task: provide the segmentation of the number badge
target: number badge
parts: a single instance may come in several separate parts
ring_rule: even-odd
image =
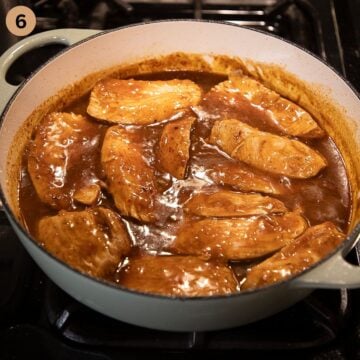
[[[36,17],[33,11],[29,7],[23,6],[16,6],[11,9],[7,14],[6,19],[6,24],[8,31],[17,36],[25,36],[29,34],[34,30],[36,23]]]

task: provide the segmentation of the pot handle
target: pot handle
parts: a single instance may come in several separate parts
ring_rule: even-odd
[[[291,286],[298,288],[325,288],[329,289],[350,288],[360,288],[360,266],[353,265],[347,262],[344,257],[347,252],[345,248],[344,251],[335,253],[332,257],[317,266],[303,275],[291,281]],[[354,246],[360,239],[360,224],[358,224],[353,231],[350,236],[349,242]]]
[[[15,86],[10,84],[6,81],[6,74],[12,63],[22,55],[32,49],[44,46],[50,44],[58,44],[71,45],[90,36],[94,35],[99,32],[98,30],[82,29],[56,29],[32,35],[20,41],[4,52],[0,58],[0,90],[1,94],[0,99],[0,114],[1,114],[10,98],[15,92],[18,89],[19,85]]]

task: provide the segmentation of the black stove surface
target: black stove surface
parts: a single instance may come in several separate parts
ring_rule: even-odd
[[[228,330],[211,332],[173,333],[146,329],[115,321],[91,310],[77,302],[53,284],[35,264],[22,247],[2,212],[0,212],[0,359],[23,359],[27,358],[44,359],[134,359],[144,356],[172,359],[193,358],[205,355],[209,357],[240,356],[246,359],[265,357],[284,359],[360,359],[360,290],[318,290],[303,301],[277,315],[250,325]],[[348,79],[355,89],[360,90],[360,26],[357,21],[360,17],[360,0],[347,1],[327,0],[310,1],[304,0],[227,0],[223,1],[209,0],[156,1],[86,0],[36,0],[32,1],[3,1],[2,6],[6,9],[21,3],[31,7],[37,16],[36,32],[65,27],[108,29],[132,23],[162,19],[190,18],[226,21],[270,32],[303,46],[327,62]],[[18,84],[43,62],[61,49],[57,44],[32,51],[14,63],[7,75],[8,82]],[[0,39],[0,53],[19,39],[5,32]],[[359,264],[360,252],[355,248],[348,258],[351,262]]]

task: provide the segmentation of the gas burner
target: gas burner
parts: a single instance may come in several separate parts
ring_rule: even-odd
[[[46,282],[45,303],[46,315],[50,325],[63,338],[79,345],[115,347],[121,349],[165,350],[182,351],[193,349],[214,350],[240,350],[263,351],[284,349],[293,350],[299,350],[310,349],[326,345],[335,340],[348,324],[349,316],[351,312],[351,296],[347,290],[333,292],[329,291],[315,292],[304,301],[291,308],[272,317],[249,325],[222,331],[210,332],[167,332],[147,329],[131,325],[114,320],[100,314],[82,305],[66,294],[51,282]],[[273,330],[276,323],[276,331]]]

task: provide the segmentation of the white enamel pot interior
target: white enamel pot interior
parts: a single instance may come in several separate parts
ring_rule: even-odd
[[[360,286],[360,269],[345,262],[343,256],[359,238],[359,228],[355,229],[343,246],[319,264],[294,279],[261,289],[229,296],[200,298],[170,298],[133,292],[90,277],[77,272],[42,249],[28,234],[14,215],[10,207],[6,176],[8,151],[18,129],[35,108],[58,91],[91,73],[123,63],[136,62],[140,59],[173,53],[178,51],[205,54],[223,54],[278,64],[301,79],[319,84],[332,91],[332,96],[347,109],[349,117],[356,119],[360,111],[360,102],[356,94],[334,71],[310,54],[282,40],[259,32],[229,24],[193,21],[168,21],[131,26],[96,35],[91,30],[56,30],[29,37],[4,53],[0,60],[0,110],[4,109],[0,138],[0,180],[2,191],[2,199],[9,218],[23,245],[41,268],[56,284],[79,301],[104,314],[119,320],[146,327],[174,331],[212,330],[233,327],[261,319],[277,312],[293,304],[308,295],[313,288],[322,287],[332,288]],[[4,76],[8,67],[18,56],[31,48],[50,43],[72,44],[87,37],[54,58],[33,75],[18,89],[6,83]],[[354,134],[360,143],[360,131]]]

